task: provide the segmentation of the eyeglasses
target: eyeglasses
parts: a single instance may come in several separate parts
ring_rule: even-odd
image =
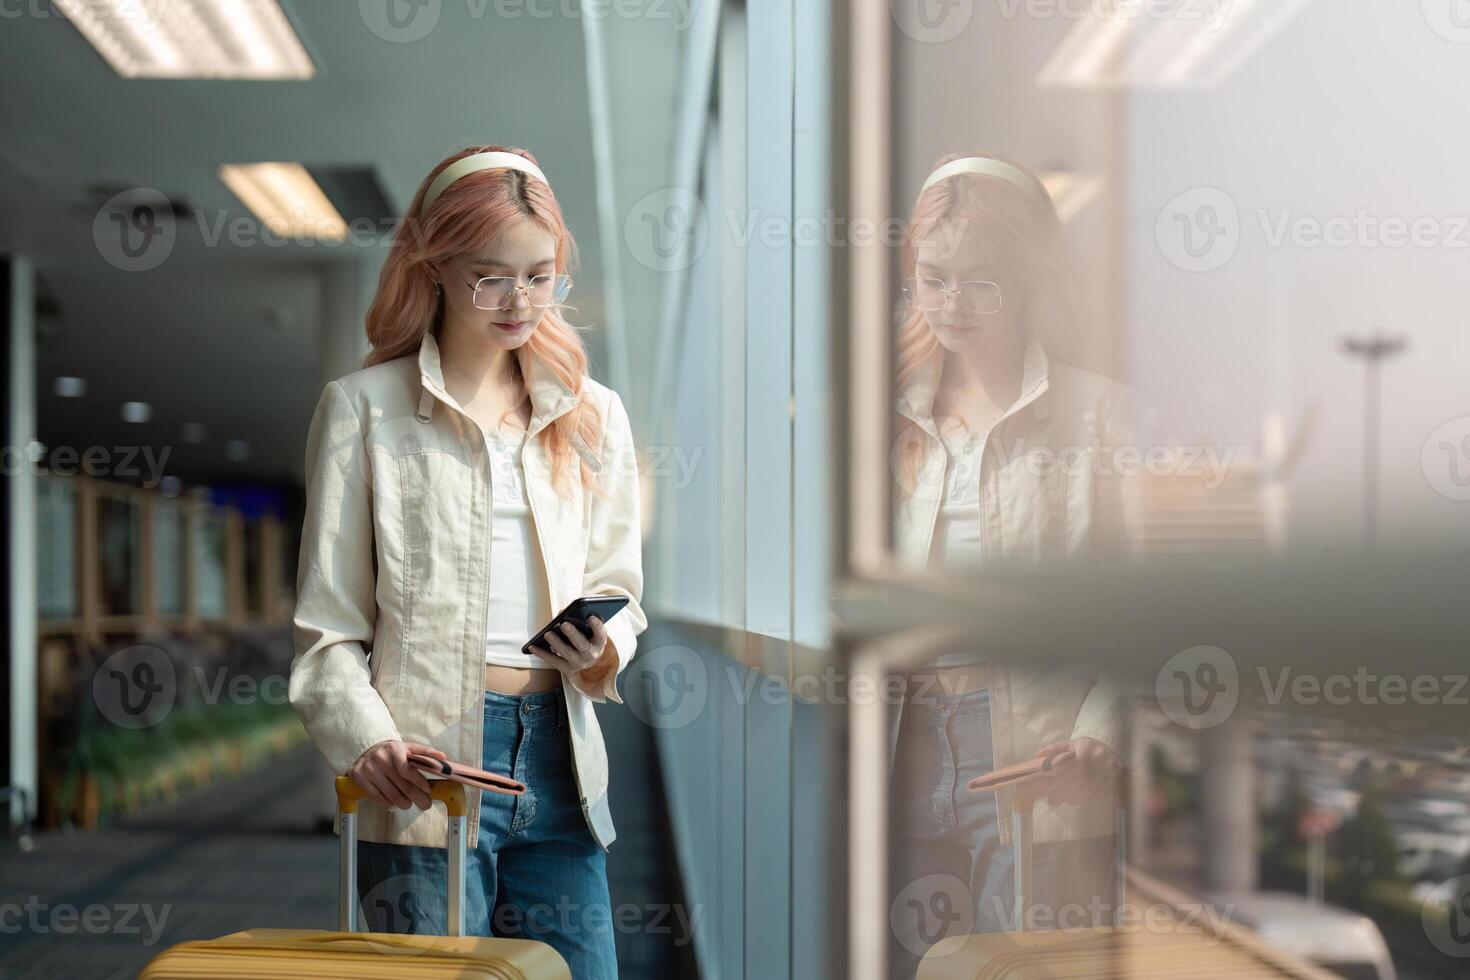
[[[563,274],[543,274],[530,277],[527,283],[521,284],[517,277],[500,276],[480,278],[477,282],[472,282],[460,274],[460,278],[473,289],[472,302],[476,308],[487,310],[501,310],[511,306],[515,293],[519,290],[524,290],[531,307],[542,308],[554,306],[565,301],[572,285],[571,276]]]
[[[960,281],[954,289],[947,288],[943,280],[924,277],[915,277],[904,280],[903,293],[910,306],[922,311],[933,311],[941,309],[946,305],[950,296],[954,296],[962,309],[972,314],[994,314],[1002,309],[1002,290],[998,284],[990,281]]]

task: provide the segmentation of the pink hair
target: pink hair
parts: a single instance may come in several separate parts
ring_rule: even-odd
[[[1035,332],[1050,358],[1060,354],[1060,332],[1072,324],[1065,243],[1060,221],[1041,182],[1027,169],[994,154],[947,154],[936,161],[930,172],[962,156],[981,156],[1001,160],[1027,173],[1047,203],[1041,205],[1033,193],[997,176],[963,173],[942,180],[918,194],[901,244],[900,267],[903,280],[915,275],[918,246],[939,243],[957,247],[964,233],[976,230],[995,239],[1005,254],[1015,259],[1027,278],[1026,328]],[[896,390],[901,390],[921,371],[946,355],[921,311],[903,304],[899,305],[895,358]],[[897,444],[902,447],[901,491],[912,493],[920,460],[927,444],[914,421],[899,415]]]
[[[443,305],[430,264],[478,250],[495,240],[506,226],[525,217],[537,223],[556,239],[555,270],[564,274],[576,261],[576,247],[551,188],[523,171],[504,169],[479,171],[458,179],[438,197],[426,215],[419,216],[420,202],[436,175],[456,160],[478,152],[499,151],[515,153],[536,164],[536,158],[526,149],[490,145],[465,149],[446,158],[423,179],[397,231],[366,318],[366,333],[372,349],[364,361],[364,367],[416,353],[427,331],[437,331],[443,322]],[[582,394],[589,359],[578,331],[565,319],[559,306],[548,309],[530,339],[516,353],[516,366],[523,390],[522,404],[530,395],[525,386],[527,357],[539,358],[579,397],[577,406],[547,426],[541,435],[552,458],[553,481],[561,486],[574,438],[579,435],[586,446],[599,446],[603,421]],[[584,460],[579,465],[580,482],[588,488],[598,485]]]

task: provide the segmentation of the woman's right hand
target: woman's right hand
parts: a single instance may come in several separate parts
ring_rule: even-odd
[[[378,743],[366,750],[349,769],[346,775],[353,779],[371,800],[383,806],[407,810],[412,804],[427,810],[432,805],[429,781],[422,772],[408,762],[408,754],[424,754],[447,760],[447,755],[440,750],[421,744],[394,739]]]

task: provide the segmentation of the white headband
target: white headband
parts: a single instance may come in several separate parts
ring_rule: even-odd
[[[549,182],[538,167],[521,155],[503,151],[487,151],[463,157],[443,169],[433,180],[425,194],[419,210],[420,215],[426,214],[434,202],[451,184],[468,174],[483,170],[500,168],[520,170],[533,176],[549,186]]]
[[[926,180],[920,190],[920,195],[934,184],[961,173],[970,173],[1000,178],[1025,191],[1037,202],[1048,208],[1052,206],[1052,202],[1043,185],[1024,171],[1003,161],[989,157],[965,157],[948,162],[936,169]]]

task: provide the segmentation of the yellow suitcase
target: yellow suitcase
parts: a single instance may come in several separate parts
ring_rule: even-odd
[[[1124,923],[1115,915],[1112,925],[1089,928],[1064,928],[1042,931],[1025,931],[1022,910],[1029,908],[1035,892],[1032,808],[1020,799],[1012,814],[1016,919],[1023,931],[945,937],[927,950],[919,965],[915,980],[1191,980],[1334,980],[1334,975],[1264,944],[1240,927],[1225,921],[1218,929],[1150,915],[1150,924]],[[1119,809],[1117,826],[1119,838],[1116,912],[1125,906],[1130,881],[1148,897],[1150,910],[1187,909],[1198,904],[1158,882],[1149,880],[1145,889],[1138,888],[1145,876],[1127,869],[1126,839],[1127,812]]]
[[[433,799],[444,803],[449,813],[449,937],[357,932],[356,829],[357,803],[364,794],[349,778],[337,777],[341,857],[338,931],[262,929],[241,931],[215,939],[179,943],[154,958],[139,975],[140,980],[202,980],[206,978],[307,978],[323,980],[334,977],[379,978],[441,977],[462,980],[571,980],[566,961],[549,945],[531,940],[464,937],[464,910],[467,812],[464,789],[459,783],[433,780]]]
[[[1089,930],[1059,930],[1025,933],[1003,933],[950,937],[940,941],[926,953],[917,973],[917,980],[1184,980],[1335,980],[1334,976],[1316,967],[1230,936],[1222,938],[1206,932],[1147,932],[1104,928]]]

